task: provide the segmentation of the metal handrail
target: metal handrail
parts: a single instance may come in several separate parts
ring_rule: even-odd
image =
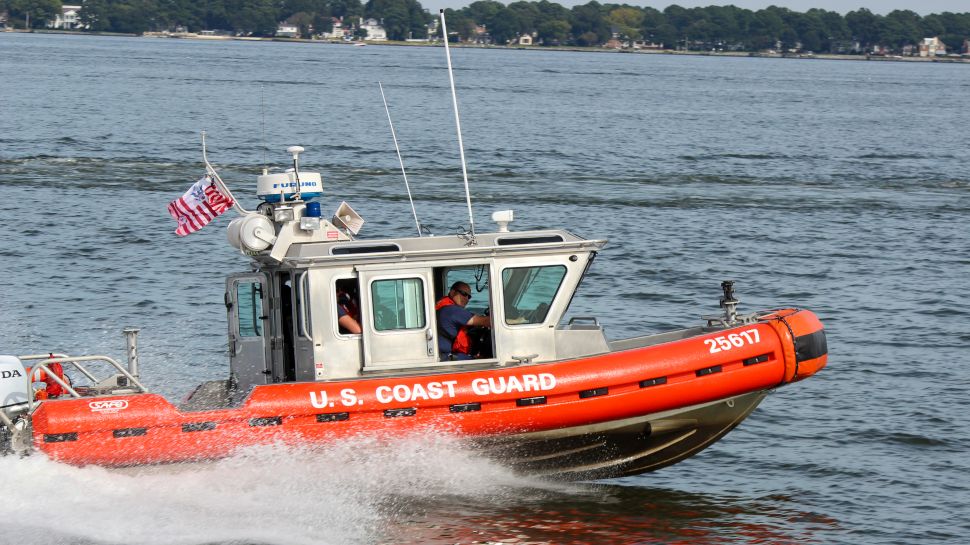
[[[45,359],[58,358],[70,358],[70,356],[66,354],[56,353],[47,353],[43,354],[27,355],[17,356],[21,361],[28,360],[41,360]]]
[[[298,281],[297,296],[301,310],[301,314],[298,318],[300,334],[305,338],[312,341],[312,337],[308,330],[310,311],[307,300],[307,290],[308,272],[304,270],[301,274]]]
[[[33,360],[44,358],[43,361],[38,362],[31,366],[31,372],[27,374],[28,410],[32,412],[35,406],[31,385],[33,381],[32,377],[38,369],[45,371],[52,379],[74,397],[78,398],[83,397],[68,384],[49,369],[48,364],[57,363],[65,364],[70,363],[94,383],[99,382],[77,362],[84,361],[105,361],[114,367],[118,372],[124,376],[143,393],[149,393],[148,389],[142,384],[117,361],[107,356],[101,355],[73,357],[61,354],[37,355],[20,356],[21,360]]]
[[[571,317],[567,325],[570,326],[580,322],[591,322],[595,327],[600,325],[598,321],[597,317],[591,316],[575,316]]]
[[[66,390],[73,396],[79,398],[80,394],[73,389],[68,383],[59,377],[47,367],[47,363],[51,363],[60,362],[69,356],[59,354],[57,360],[52,353],[45,356],[31,355],[21,357],[21,361],[25,360],[40,359],[45,360],[31,366],[31,369],[26,378],[27,384],[28,411],[33,411],[34,392],[32,391],[33,378],[40,371],[44,372],[59,385]],[[95,382],[97,380],[91,379]]]
[[[381,252],[340,255],[326,255],[303,257],[284,257],[283,260],[296,266],[311,265],[318,261],[329,260],[336,261],[357,260],[361,261],[386,260],[391,256],[405,261],[410,257],[418,258],[440,254],[446,254],[450,257],[470,254],[474,256],[482,254],[513,253],[540,250],[563,250],[571,248],[580,249],[603,247],[608,242],[604,239],[588,240],[566,241],[556,243],[538,243],[509,246],[497,245],[456,248],[441,248],[421,250],[402,250],[387,252]]]
[[[21,361],[28,360],[47,359],[56,358],[60,361],[71,359],[69,355],[50,353],[43,355],[34,355],[20,356]],[[91,381],[97,384],[98,379],[83,366],[76,362],[72,362],[75,368]]]

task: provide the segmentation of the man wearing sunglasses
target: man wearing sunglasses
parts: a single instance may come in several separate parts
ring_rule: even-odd
[[[468,327],[490,327],[491,321],[489,316],[475,315],[465,308],[472,297],[470,286],[466,283],[458,281],[452,285],[447,295],[437,302],[436,307],[439,352],[441,361],[465,360],[477,358],[477,354],[472,353],[473,348],[468,333]]]

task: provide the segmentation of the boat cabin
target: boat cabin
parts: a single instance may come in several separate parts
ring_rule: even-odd
[[[429,368],[489,367],[567,359],[610,351],[601,328],[592,320],[575,319],[570,324],[559,324],[590,264],[605,241],[583,239],[563,230],[506,232],[503,224],[500,232],[477,235],[473,243],[459,236],[446,236],[352,241],[342,230],[340,237],[312,236],[306,241],[293,240],[273,257],[266,254],[254,255],[254,272],[229,276],[227,283],[226,301],[229,317],[229,342],[231,375],[238,392],[256,385],[281,382],[338,380],[391,372],[397,375],[410,369],[426,373]],[[471,313],[491,316],[491,328],[469,328],[474,358],[452,362],[439,348],[440,335],[436,305],[457,281],[470,286],[471,298],[466,307]],[[361,333],[353,333],[337,324],[341,314],[351,315],[359,324]]]

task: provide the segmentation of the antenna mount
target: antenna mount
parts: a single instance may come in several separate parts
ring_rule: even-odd
[[[295,181],[296,185],[296,190],[294,196],[294,200],[301,200],[301,185],[299,177],[298,165],[299,161],[299,155],[306,150],[300,146],[291,146],[286,149],[287,153],[292,155]]]

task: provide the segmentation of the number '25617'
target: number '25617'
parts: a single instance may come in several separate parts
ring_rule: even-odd
[[[757,329],[750,329],[736,333],[732,333],[725,336],[720,336],[710,339],[705,339],[704,343],[709,345],[709,353],[715,353],[730,350],[736,347],[741,347],[747,344],[755,344],[760,342],[760,335]]]

